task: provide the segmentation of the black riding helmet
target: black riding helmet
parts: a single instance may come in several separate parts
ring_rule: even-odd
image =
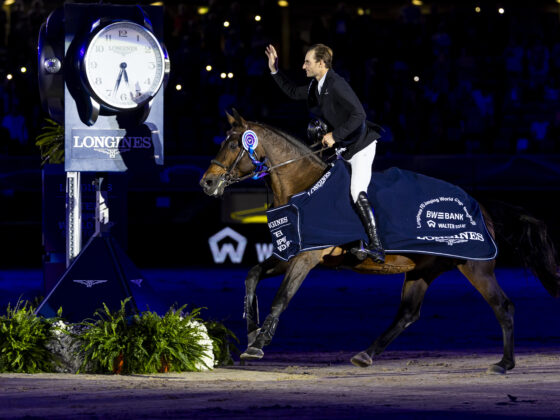
[[[328,126],[324,121],[319,118],[310,121],[307,128],[307,135],[309,140],[311,144],[321,141],[324,136],[328,131]]]

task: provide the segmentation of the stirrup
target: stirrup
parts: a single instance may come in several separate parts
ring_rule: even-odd
[[[383,250],[378,249],[374,248],[372,249],[368,247],[364,246],[364,242],[360,240],[360,247],[354,247],[349,251],[360,261],[364,261],[369,257],[375,262],[381,264],[385,263],[385,255]]]

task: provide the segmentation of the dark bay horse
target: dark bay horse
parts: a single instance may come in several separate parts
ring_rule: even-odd
[[[427,288],[439,275],[456,267],[480,293],[493,310],[503,332],[503,357],[499,362],[490,366],[488,373],[504,373],[515,366],[514,351],[514,306],[497,282],[494,271],[496,260],[469,260],[423,254],[387,255],[385,264],[377,264],[370,260],[359,262],[343,246],[302,252],[285,262],[273,256],[251,268],[246,279],[245,316],[247,321],[248,345],[241,359],[259,359],[264,356],[263,347],[271,342],[281,315],[310,271],[319,264],[334,268],[345,267],[361,273],[389,274],[405,273],[400,305],[393,322],[367,349],[356,354],[351,360],[354,365],[362,367],[371,366],[373,357],[380,354],[398,335],[419,318],[420,310]],[[266,180],[273,193],[274,207],[287,204],[291,196],[309,188],[321,177],[328,166],[312,150],[300,141],[274,128],[261,123],[245,121],[235,110],[228,118],[231,127],[216,156],[199,182],[205,193],[214,197],[221,197],[227,186],[253,176],[266,173]],[[559,261],[551,239],[544,224],[513,207],[502,207],[497,217],[491,218],[489,212],[480,206],[489,232],[494,238],[502,234],[518,250],[526,265],[539,279],[548,292],[555,297],[560,296]],[[260,280],[282,274],[284,278],[273,301],[270,312],[263,323],[259,326],[256,288]],[[258,136],[258,144],[250,155],[242,145],[242,134],[251,129]],[[263,167],[265,156],[267,168]]]

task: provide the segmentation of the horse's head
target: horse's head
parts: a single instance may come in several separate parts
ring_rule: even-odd
[[[253,174],[256,168],[254,159],[264,155],[262,145],[258,144],[251,151],[253,160],[248,151],[244,146],[242,142],[243,136],[248,130],[252,130],[255,135],[259,138],[263,138],[262,127],[247,122],[233,109],[233,116],[226,112],[231,128],[227,133],[226,139],[221,144],[218,153],[211,163],[209,167],[200,180],[200,184],[206,194],[215,197],[221,197],[226,187],[231,184]],[[246,136],[245,143],[251,142],[251,136]]]

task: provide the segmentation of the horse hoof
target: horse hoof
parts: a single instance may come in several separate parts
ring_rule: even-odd
[[[257,360],[261,359],[264,355],[264,352],[260,349],[253,347],[248,347],[245,351],[245,352],[240,355],[240,359],[245,360]]]
[[[351,358],[351,363],[358,367],[368,367],[372,365],[372,360],[370,356],[365,352],[362,351]]]
[[[487,369],[486,373],[491,374],[500,374],[502,375],[506,373],[506,369],[501,366],[497,364],[493,364]]]

